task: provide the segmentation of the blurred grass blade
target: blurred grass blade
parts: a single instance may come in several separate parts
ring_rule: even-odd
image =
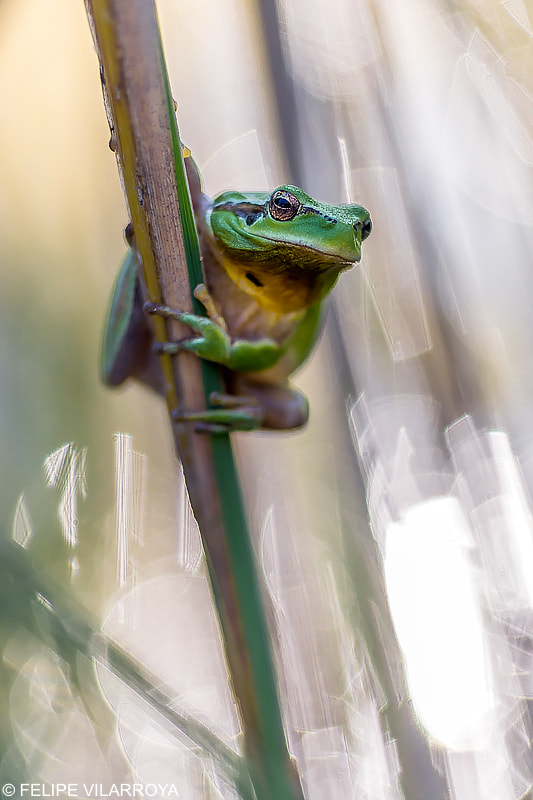
[[[77,662],[79,653],[103,664],[156,712],[162,725],[181,741],[185,738],[193,749],[206,759],[212,759],[220,776],[226,783],[237,789],[245,800],[253,800],[254,795],[243,759],[239,757],[206,727],[188,715],[175,711],[171,689],[163,685],[158,677],[145,668],[95,626],[87,610],[75,601],[71,595],[43,576],[42,569],[34,566],[28,552],[15,543],[2,541],[0,545],[0,621],[15,631],[22,626],[45,645],[52,648],[61,658],[73,685],[81,692]]]

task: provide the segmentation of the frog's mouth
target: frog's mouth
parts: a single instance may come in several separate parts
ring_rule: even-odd
[[[249,238],[250,247],[246,248],[241,240],[241,246],[237,249],[231,248],[223,242],[218,243],[226,258],[237,264],[248,264],[254,267],[256,271],[264,271],[270,274],[283,274],[293,280],[306,280],[305,276],[317,276],[333,270],[337,272],[347,269],[360,261],[361,257],[361,251],[360,244],[354,236],[354,247],[348,252],[343,253],[313,246],[303,242],[286,242],[280,243],[277,239],[261,234],[255,234]],[[258,242],[265,244],[259,247]]]

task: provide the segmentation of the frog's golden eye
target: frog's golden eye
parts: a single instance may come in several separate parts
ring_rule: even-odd
[[[300,208],[300,202],[296,196],[284,190],[277,190],[272,195],[269,202],[269,212],[272,218],[278,221],[288,221],[294,219]]]

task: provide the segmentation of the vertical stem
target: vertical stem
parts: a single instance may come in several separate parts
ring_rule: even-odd
[[[199,251],[177,128],[163,56],[153,0],[85,0],[100,60],[106,106],[135,236],[135,248],[149,300],[189,311],[192,305],[187,269],[196,282],[201,274]],[[288,754],[281,717],[267,627],[262,608],[256,569],[229,436],[196,435],[188,423],[171,423],[178,454],[182,462],[191,504],[199,525],[224,642],[227,661],[243,727],[246,755],[258,800],[298,800],[303,797],[299,779]],[[209,394],[216,380],[212,367],[203,370],[210,385],[203,389],[201,362],[193,355],[184,352],[177,357],[162,356],[168,411],[180,408],[197,410],[205,406],[205,390]],[[180,323],[153,318],[156,339],[166,341],[180,336]]]

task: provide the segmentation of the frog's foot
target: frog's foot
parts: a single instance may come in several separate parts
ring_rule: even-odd
[[[144,306],[144,310],[148,313],[180,321],[195,332],[197,336],[188,337],[174,342],[154,342],[154,351],[158,354],[166,354],[173,355],[183,350],[187,350],[196,353],[199,357],[222,364],[228,364],[231,352],[231,342],[227,333],[222,329],[211,319],[188,312],[182,312],[163,305],[147,302]]]
[[[173,411],[172,416],[175,422],[194,422],[196,432],[202,432],[214,434],[256,430],[262,426],[263,418],[263,410],[254,398],[240,397],[213,392],[210,397],[211,404],[218,407],[199,412]]]
[[[178,320],[193,330],[197,335],[174,342],[164,343],[159,342],[155,344],[156,353],[173,355],[183,350],[194,352],[197,356],[222,365],[234,371],[256,371],[266,369],[276,363],[282,352],[279,343],[267,337],[252,341],[241,339],[232,340],[226,331],[213,319],[187,312],[178,311],[163,305],[148,302],[143,306],[146,312]]]

